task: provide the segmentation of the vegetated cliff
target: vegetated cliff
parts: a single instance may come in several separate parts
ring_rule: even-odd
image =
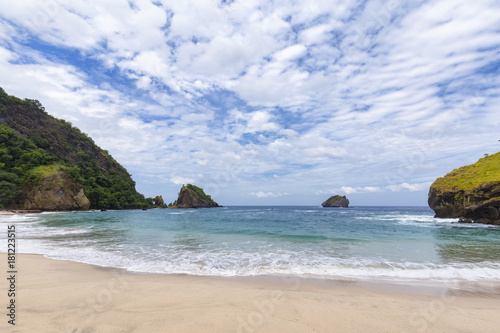
[[[203,189],[191,184],[182,187],[178,196],[178,199],[171,205],[168,207],[175,208],[203,208],[222,207],[213,200],[212,200],[211,196],[204,193]]]
[[[428,198],[428,204],[435,212],[435,217],[446,218],[460,218],[464,222],[472,222],[492,224],[500,224],[500,152],[492,155],[482,158],[476,163],[456,169],[444,176],[439,178],[431,185]]]
[[[23,205],[23,209],[28,210],[88,210],[90,207],[90,202],[84,194],[83,188],[76,183],[66,167],[56,164],[52,165],[40,166],[31,170],[24,187],[26,200]]]
[[[90,201],[90,208],[137,208],[147,206],[144,196],[135,190],[135,183],[128,172],[105,151],[98,147],[91,138],[67,122],[50,116],[38,101],[27,99],[23,100],[7,94],[0,87],[0,208],[9,208],[13,209],[27,207],[34,209],[50,209],[45,207],[54,207],[53,210],[64,209],[85,209],[86,205],[82,202],[74,202],[75,206],[68,205],[66,199],[56,203],[60,198],[75,197],[75,190],[78,198],[82,197],[79,193],[83,188],[83,195]],[[54,174],[44,172],[38,173],[38,185],[47,190],[49,184],[63,183],[69,187],[64,189],[64,195],[57,189],[38,191],[31,181],[34,173],[37,174],[37,167],[53,165],[58,171]],[[53,190],[60,194],[52,196],[48,194]],[[46,199],[41,197],[47,193]],[[43,202],[42,207],[36,205]]]
[[[347,196],[334,195],[336,196],[331,196],[329,199],[322,203],[322,206],[325,207],[342,207],[347,208],[349,205],[349,200],[345,197]]]

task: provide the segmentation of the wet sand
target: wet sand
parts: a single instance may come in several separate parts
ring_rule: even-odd
[[[16,258],[15,290],[15,326],[8,324],[7,308],[11,298],[6,295],[11,283],[3,278],[1,285],[4,313],[0,327],[0,331],[15,332],[193,332],[458,332],[497,332],[500,325],[500,297],[494,293],[469,293],[458,295],[443,290],[434,295],[383,290],[379,288],[360,288],[349,283],[323,284],[293,277],[266,279],[229,279],[174,275],[133,274],[123,271],[67,261],[48,259],[40,255],[18,254]],[[3,252],[0,256],[7,278],[7,255]]]

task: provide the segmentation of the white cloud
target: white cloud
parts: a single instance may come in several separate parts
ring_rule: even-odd
[[[402,184],[394,185],[387,186],[387,189],[393,192],[409,191],[411,192],[424,191],[428,190],[431,184],[431,182],[426,182],[424,183],[419,183],[415,184],[403,183]]]
[[[192,183],[194,182],[194,179],[190,178],[178,177],[173,177],[169,179],[170,182],[177,185],[182,185]]]
[[[342,186],[340,190],[341,191],[347,194],[357,193],[359,191],[351,187]]]
[[[275,59],[279,62],[290,61],[292,61],[304,56],[307,52],[307,48],[303,45],[299,44],[295,44],[279,51],[274,54]]]
[[[329,37],[329,33],[335,28],[332,24],[320,24],[322,25],[317,25],[307,29],[301,31],[300,36],[300,40],[305,44],[309,45],[316,44],[320,44],[327,41]],[[337,25],[340,27],[340,24]]]
[[[373,193],[382,192],[383,190],[382,188],[378,187],[369,186],[365,187],[355,187],[355,188],[347,186],[343,186],[338,190],[341,192],[346,193],[344,194],[363,193]]]
[[[279,126],[271,121],[272,117],[268,112],[262,111],[258,111],[251,113],[248,122],[247,126],[248,126],[247,132],[268,131],[273,131],[279,129]]]
[[[251,192],[251,195],[256,197],[259,198],[267,198],[271,197],[275,198],[283,196],[289,195],[288,193],[272,192],[266,192],[260,191],[258,192]]]

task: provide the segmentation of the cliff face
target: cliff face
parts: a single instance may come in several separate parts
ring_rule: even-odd
[[[23,209],[28,210],[46,210],[50,211],[67,210],[88,210],[90,206],[90,202],[85,195],[82,187],[75,183],[66,168],[57,165],[38,167],[29,178],[29,184],[27,184],[25,189],[27,198],[24,203]]]
[[[437,179],[431,186],[428,198],[428,204],[435,212],[435,217],[446,218],[459,218],[463,221],[492,224],[500,224],[500,153],[482,158],[474,164],[462,167],[454,170],[445,176]]]
[[[206,195],[202,189],[194,185],[189,184],[182,187],[177,200],[172,207],[177,208],[204,208],[221,207],[208,195]]]
[[[345,196],[336,195],[329,198],[329,199],[322,203],[322,206],[325,207],[342,207],[347,208],[349,205],[349,201]]]

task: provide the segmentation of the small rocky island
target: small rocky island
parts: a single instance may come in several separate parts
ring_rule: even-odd
[[[487,155],[474,164],[462,167],[454,170],[443,177],[438,178],[431,186],[428,197],[428,204],[435,212],[435,217],[442,218],[460,218],[460,222],[470,222],[500,225],[500,152],[492,155]]]
[[[336,196],[331,196],[329,199],[322,203],[322,206],[325,207],[342,207],[347,208],[349,205],[349,200],[345,197],[347,196],[334,195]]]
[[[173,204],[169,205],[169,208],[205,208],[222,207],[213,200],[210,195],[205,194],[203,189],[191,184],[182,187],[179,193],[178,198]]]

